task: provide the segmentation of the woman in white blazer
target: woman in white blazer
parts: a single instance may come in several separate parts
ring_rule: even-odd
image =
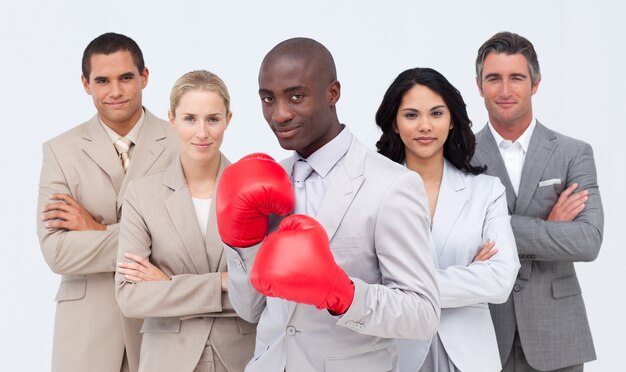
[[[126,194],[121,221],[118,251],[118,268],[116,276],[116,296],[122,312],[128,317],[144,318],[139,371],[154,372],[176,372],[242,371],[253,354],[256,326],[237,317],[228,297],[226,262],[216,224],[214,196],[222,170],[231,163],[219,152],[224,133],[232,116],[229,107],[230,97],[224,82],[216,75],[207,71],[192,71],[179,78],[171,90],[169,120],[180,140],[181,158],[164,170],[130,184]]]
[[[475,140],[464,102],[458,90],[436,71],[428,68],[415,68],[402,72],[388,89],[376,114],[376,123],[384,132],[376,145],[380,153],[420,174],[424,182],[429,202],[432,235],[436,252],[437,280],[440,289],[441,315],[439,332],[429,341],[398,339],[400,370],[406,372],[442,371],[485,372],[502,370],[495,333],[487,303],[502,303],[507,300],[520,266],[507,208],[505,190],[498,178],[480,174],[487,168],[470,165],[475,147]]]

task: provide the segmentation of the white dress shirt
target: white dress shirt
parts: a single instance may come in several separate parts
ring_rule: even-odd
[[[200,229],[203,238],[206,239],[206,233],[212,198],[205,199],[193,198],[192,196],[192,200],[196,216]]]
[[[533,117],[529,126],[519,138],[514,142],[504,139],[494,128],[490,122],[488,123],[489,129],[490,129],[498,147],[506,168],[510,180],[516,194],[517,196],[521,179],[522,170],[532,134],[536,126],[536,119]]]
[[[142,114],[137,122],[125,137],[131,141],[132,143],[136,145],[138,140],[139,134],[145,120],[145,112],[142,108]],[[102,121],[100,117],[98,118],[103,128],[111,140],[113,144],[122,137],[113,130]],[[136,146],[130,146],[128,155],[131,160]]]

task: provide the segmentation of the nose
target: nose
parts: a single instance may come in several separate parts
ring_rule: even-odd
[[[294,115],[290,108],[289,108],[287,103],[284,103],[279,100],[277,100],[271,115],[272,121],[278,124],[283,124],[287,123],[293,119]]]
[[[424,133],[428,133],[432,130],[432,126],[430,122],[430,119],[423,116],[417,120],[417,128],[419,132]]]
[[[202,122],[197,124],[196,137],[200,139],[205,139],[209,137],[209,132],[208,127],[209,129],[209,124],[205,122]]]
[[[111,88],[110,89],[109,93],[111,97],[119,97],[123,95],[123,91],[122,86],[117,80],[113,80],[110,85]]]

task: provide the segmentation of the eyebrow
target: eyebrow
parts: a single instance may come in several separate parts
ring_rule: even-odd
[[[131,77],[134,77],[135,75],[135,73],[131,72],[127,72],[122,74],[117,78]],[[109,79],[109,77],[103,76],[96,76],[92,79],[96,80]]]
[[[434,109],[446,108],[446,105],[438,105],[429,109],[429,111],[436,110]],[[414,111],[418,112],[420,110],[414,109],[416,108],[406,107],[408,108],[404,108],[400,111]]]

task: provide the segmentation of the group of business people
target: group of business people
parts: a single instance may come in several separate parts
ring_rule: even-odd
[[[374,152],[359,142],[339,119],[335,108],[341,92],[332,55],[321,43],[303,37],[280,42],[264,57],[259,74],[259,93],[264,116],[282,148],[294,150],[293,156],[280,163],[265,154],[252,154],[231,165],[219,149],[231,118],[229,89],[217,75],[203,70],[189,72],[176,81],[170,94],[169,123],[156,118],[140,102],[149,75],[139,46],[129,37],[109,32],[94,39],[84,51],[82,83],[98,111],[92,119],[45,143],[39,193],[38,233],[44,257],[53,271],[63,275],[57,296],[52,371],[457,371],[582,371],[583,363],[596,358],[573,262],[594,260],[602,240],[603,217],[591,146],[549,130],[533,117],[531,99],[541,80],[536,52],[529,40],[508,31],[494,35],[478,50],[475,79],[489,114],[489,123],[475,136],[460,92],[438,71],[419,67],[400,73],[384,95],[374,120],[383,132]]]

